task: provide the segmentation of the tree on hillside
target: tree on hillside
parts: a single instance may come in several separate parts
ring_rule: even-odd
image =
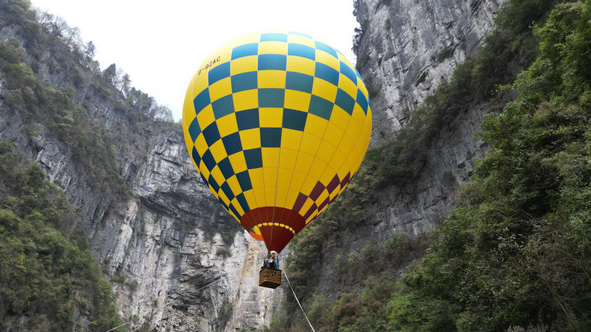
[[[84,53],[85,56],[91,59],[95,56],[96,48],[93,42],[91,41],[89,41],[86,45]]]

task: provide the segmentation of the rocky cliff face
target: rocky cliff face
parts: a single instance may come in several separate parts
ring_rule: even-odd
[[[373,93],[372,104],[374,127],[372,144],[376,145],[400,128],[412,115],[412,111],[443,82],[449,79],[457,65],[476,52],[487,32],[493,28],[495,15],[503,0],[477,0],[469,1],[447,0],[432,0],[424,2],[400,0],[391,1],[359,0],[357,10],[357,16],[363,32],[359,39],[357,67]],[[391,186],[370,208],[370,214],[376,227],[372,230],[381,238],[392,232],[405,230],[415,234],[428,229],[448,214],[455,201],[454,197],[457,186],[467,180],[475,158],[483,156],[485,147],[473,138],[487,110],[485,105],[473,105],[468,111],[461,114],[446,128],[441,129],[428,148],[427,162],[417,166],[416,178],[406,187]]]
[[[130,196],[117,195],[112,187],[99,188],[90,181],[91,175],[79,162],[69,146],[60,140],[51,129],[45,126],[19,106],[8,103],[5,97],[10,93],[3,85],[4,78],[0,76],[0,139],[13,141],[24,154],[41,166],[48,178],[64,190],[69,200],[84,221],[81,226],[88,235],[93,251],[105,274],[113,283],[121,316],[135,331],[234,331],[238,329],[262,329],[268,326],[282,291],[258,288],[259,263],[265,250],[263,243],[253,239],[222,210],[199,178],[190,161],[182,136],[180,125],[150,121],[133,122],[121,106],[121,98],[115,90],[108,92],[109,98],[92,84],[98,76],[78,67],[82,73],[79,84],[85,91],[76,91],[74,98],[78,106],[82,104],[94,123],[106,126],[110,131],[119,133],[122,139],[116,143],[118,168],[122,179],[130,188]],[[71,84],[71,79],[60,65],[60,58],[71,56],[65,49],[46,49],[36,65],[36,74],[44,83],[61,88]],[[20,24],[3,25],[0,31],[0,40],[17,39],[26,53],[29,46]]]
[[[494,18],[502,1],[490,0],[461,1],[457,0],[437,0],[424,2],[399,0],[388,1],[358,0],[357,15],[363,31],[358,41],[357,68],[368,86],[371,96],[374,126],[371,145],[375,146],[387,139],[393,139],[393,134],[408,122],[414,109],[442,83],[450,79],[456,66],[476,52],[487,32],[493,28]],[[468,180],[470,170],[475,164],[475,158],[484,157],[486,146],[474,138],[487,111],[486,105],[472,105],[467,111],[460,114],[444,128],[440,129],[428,146],[425,161],[415,165],[414,177],[403,186],[391,185],[381,192],[376,200],[365,206],[368,221],[362,231],[346,231],[340,235],[336,250],[328,250],[323,253],[323,263],[317,272],[319,282],[318,287],[323,295],[338,294],[356,285],[335,284],[332,280],[339,280],[338,260],[343,253],[358,252],[369,243],[380,243],[395,233],[404,232],[415,236],[426,233],[447,215],[454,205],[459,185]]]
[[[15,141],[22,151],[43,168],[50,179],[66,191],[69,201],[81,215],[95,255],[114,284],[122,317],[135,329],[165,331],[233,331],[239,329],[262,329],[268,325],[281,295],[281,289],[273,291],[256,287],[259,259],[264,247],[245,233],[222,210],[199,179],[189,160],[179,126],[153,122],[138,128],[129,122],[117,104],[105,100],[91,85],[92,75],[87,75],[82,85],[87,87],[83,94],[77,93],[77,103],[86,102],[88,112],[95,122],[105,124],[110,130],[126,133],[126,139],[118,144],[118,164],[122,180],[130,185],[132,196],[121,200],[109,187],[99,190],[90,184],[89,175],[78,163],[69,148],[47,128],[37,123],[31,136],[31,126],[35,119],[27,118],[22,110],[10,106],[0,97],[0,139]],[[440,84],[448,79],[458,63],[473,54],[490,28],[501,0],[431,0],[424,2],[405,0],[360,0],[356,11],[364,32],[359,41],[358,68],[370,88],[374,119],[373,145],[400,128],[424,98]],[[428,161],[422,165],[410,185],[403,188],[391,185],[368,209],[372,226],[364,233],[345,234],[338,245],[343,252],[359,250],[367,241],[381,241],[397,230],[417,234],[430,228],[451,210],[457,185],[466,180],[474,158],[483,155],[485,146],[471,139],[487,110],[483,105],[476,105],[462,114],[435,138],[428,151]],[[61,70],[50,69],[59,53],[48,49],[36,73],[45,81],[60,86],[68,85],[68,76]],[[332,282],[338,270],[334,267],[337,252],[327,251],[325,263],[319,271],[322,289],[328,292],[339,290]],[[1,38],[16,38],[27,48],[19,26],[9,25],[0,30]]]
[[[372,141],[374,145],[401,127],[409,118],[413,110],[442,82],[447,81],[458,64],[473,54],[481,44],[485,35],[493,28],[495,14],[503,0],[472,0],[468,1],[448,0],[429,0],[425,1],[405,0],[358,0],[357,17],[362,29],[362,34],[359,40],[357,66],[365,81],[369,85],[374,119]]]
[[[31,140],[26,136],[24,121],[17,111],[0,102],[0,140],[12,140],[44,169],[49,178],[65,190],[70,200],[87,222],[83,227],[88,233],[94,253],[113,283],[121,316],[134,328],[149,327],[161,332],[170,329],[176,331],[232,331],[239,328],[262,329],[269,324],[281,290],[274,291],[258,287],[258,272],[261,256],[266,250],[262,243],[253,239],[234,222],[218,205],[199,178],[188,157],[179,125],[160,124],[160,129],[147,143],[148,151],[147,155],[127,158],[128,162],[121,165],[128,181],[133,184],[133,197],[128,200],[115,202],[109,190],[99,192],[85,184],[86,175],[78,169],[67,147],[56,139],[46,128],[40,128],[40,134]],[[230,243],[223,242],[218,226],[223,224]]]
[[[276,291],[258,288],[258,273],[261,255],[266,250],[261,242],[254,240],[245,232],[234,227],[227,229],[231,243],[225,243],[216,229],[216,225],[235,223],[211,196],[208,189],[203,185],[188,158],[179,126],[170,126],[175,131],[163,131],[150,140],[147,160],[140,166],[132,182],[135,197],[109,210],[99,226],[93,229],[89,234],[99,261],[103,262],[114,275],[119,307],[125,317],[137,318],[133,325],[147,324],[159,331],[232,331],[238,328],[261,329],[270,323]]]

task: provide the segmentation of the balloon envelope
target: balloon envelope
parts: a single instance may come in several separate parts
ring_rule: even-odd
[[[372,125],[371,109],[367,90],[358,72],[342,54],[328,45],[303,34],[291,33],[261,33],[249,35],[227,44],[205,60],[193,77],[187,91],[183,109],[183,130],[189,154],[202,179],[227,212],[231,215],[254,237],[265,242],[268,249],[280,252],[292,238],[325,210],[347,185],[361,164],[369,143]]]

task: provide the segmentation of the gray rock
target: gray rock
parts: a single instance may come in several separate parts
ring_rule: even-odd
[[[359,0],[357,19],[361,25],[363,33],[358,46],[357,66],[371,93],[373,120],[372,146],[391,135],[407,122],[412,111],[440,84],[448,80],[458,64],[473,55],[481,44],[485,35],[494,26],[494,17],[503,0],[473,0],[469,1],[447,0]]]

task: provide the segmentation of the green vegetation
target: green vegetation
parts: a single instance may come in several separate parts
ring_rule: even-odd
[[[0,330],[66,331],[77,325],[77,315],[82,315],[91,321],[90,331],[104,331],[121,324],[116,312],[110,284],[101,277],[100,269],[92,257],[85,234],[75,226],[79,221],[71,206],[67,204],[64,193],[54,185],[44,179],[44,174],[38,166],[26,163],[14,155],[12,145],[4,140],[0,145]],[[16,320],[21,317],[27,317],[24,321]]]
[[[494,148],[476,167],[472,181],[462,189],[460,203],[434,235],[429,252],[421,262],[410,268],[401,280],[390,304],[390,329],[398,331],[502,331],[514,326],[547,326],[554,331],[588,331],[591,327],[591,172],[591,37],[591,1],[559,4],[552,12],[546,24],[535,31],[541,39],[541,54],[535,62],[511,87],[517,94],[517,99],[506,106],[503,114],[486,116],[481,137]]]
[[[486,39],[486,46],[474,57],[458,67],[449,83],[443,84],[413,114],[412,122],[392,139],[369,151],[356,179],[326,213],[296,238],[293,257],[287,268],[317,331],[583,331],[591,329],[591,203],[591,2],[527,0],[517,1],[510,0],[499,13],[496,30]],[[479,162],[471,181],[460,190],[458,206],[426,242],[418,240],[416,246],[401,246],[403,260],[388,262],[388,268],[372,270],[370,266],[358,265],[371,249],[381,256],[384,244],[370,245],[358,253],[338,253],[336,262],[346,272],[342,289],[350,289],[335,299],[315,295],[319,276],[314,272],[324,259],[323,252],[352,232],[360,231],[367,221],[365,206],[374,201],[381,189],[391,185],[405,187],[418,175],[427,160],[425,152],[442,129],[468,108],[484,103],[492,112],[486,117],[480,137],[493,148],[487,157]],[[304,330],[294,304],[289,300],[271,326],[271,331],[282,331],[286,325],[293,331]],[[401,279],[394,273],[409,262],[417,255],[425,245],[429,245],[426,256],[407,267]],[[446,185],[456,185],[450,174],[443,174]],[[529,68],[516,79],[516,68]],[[516,99],[505,105],[508,95]]]
[[[97,188],[116,187],[120,182],[114,146],[114,141],[112,135],[108,134],[103,126],[92,124],[85,108],[73,103],[75,92],[71,87],[61,89],[39,82],[31,69],[24,62],[24,53],[17,40],[10,40],[5,43],[0,43],[0,73],[3,78],[7,89],[3,96],[11,107],[20,110],[26,111],[29,118],[34,123],[38,122],[43,124],[51,130],[60,140],[71,148],[79,164],[87,170],[92,182]]]

